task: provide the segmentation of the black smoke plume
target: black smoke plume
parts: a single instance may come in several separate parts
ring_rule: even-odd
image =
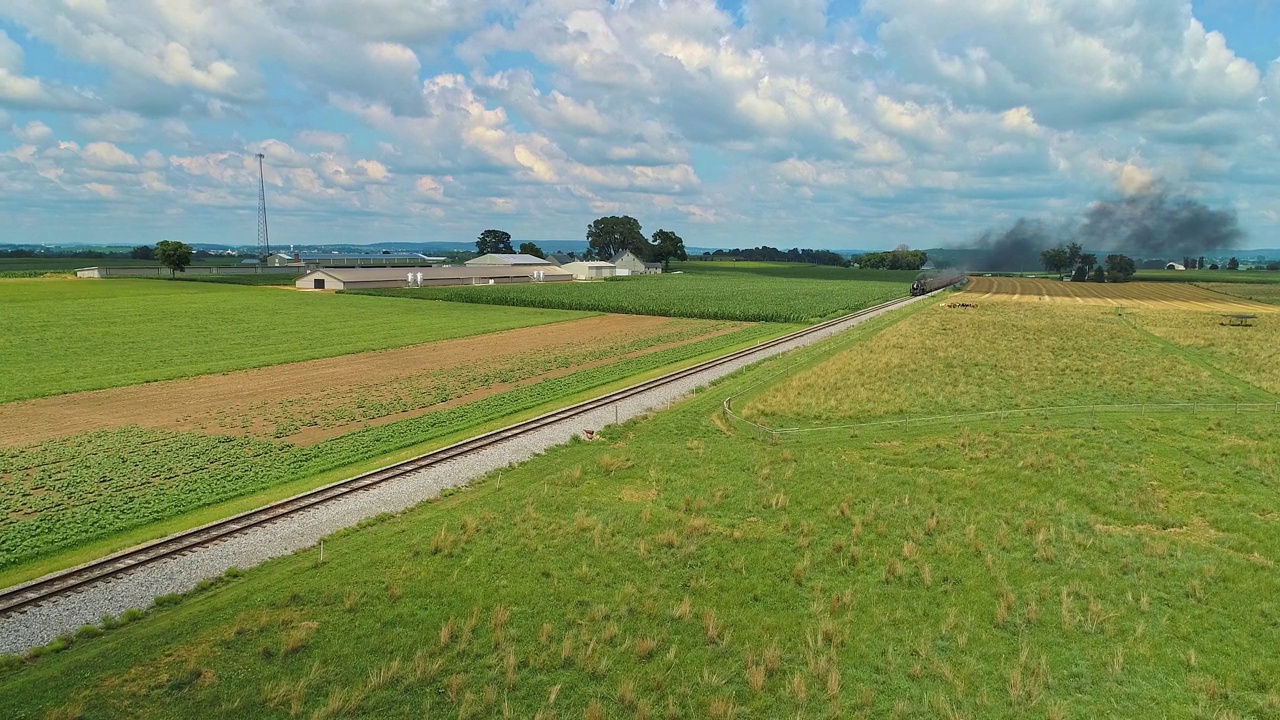
[[[978,251],[976,255],[969,258],[966,264],[975,269],[1008,272],[1033,270],[1039,267],[1041,251],[1056,244],[1059,233],[1052,231],[1041,221],[1023,218],[1016,221],[1013,226],[1001,232],[993,230],[986,231],[969,245],[970,249]]]
[[[1080,218],[1059,228],[1052,228],[1038,220],[1020,219],[1005,230],[988,230],[963,247],[969,251],[965,264],[974,269],[996,271],[1026,271],[1040,268],[1040,252],[1060,244],[1079,243],[1087,251],[1110,251],[1130,254],[1147,259],[1179,259],[1209,251],[1235,248],[1244,236],[1233,209],[1211,209],[1197,200],[1175,196],[1163,190],[1115,200],[1103,200],[1092,203]]]
[[[1185,198],[1172,198],[1162,191],[1153,194],[1130,197],[1119,201],[1095,203],[1087,212],[1077,234],[1078,242],[1087,247],[1131,252],[1143,257],[1170,258],[1198,254],[1205,251],[1234,248],[1243,237],[1234,211],[1227,209],[1214,210],[1197,201]]]

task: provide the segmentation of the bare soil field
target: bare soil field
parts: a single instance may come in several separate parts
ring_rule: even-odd
[[[954,296],[958,302],[972,302],[984,300],[1008,300],[1043,301],[1119,307],[1213,311],[1225,313],[1275,313],[1280,311],[1277,307],[1233,297],[1185,284],[1140,282],[1120,283],[1077,283],[1041,279],[1002,277],[976,277],[971,279],[968,288]]]
[[[311,444],[366,426],[386,423],[486,397],[509,389],[622,358],[650,353],[739,329],[744,323],[621,315],[607,315],[559,323],[552,328],[531,327],[388,350],[359,353],[229,373],[77,393],[0,405],[0,446],[12,446],[126,426],[286,440],[297,445]]]

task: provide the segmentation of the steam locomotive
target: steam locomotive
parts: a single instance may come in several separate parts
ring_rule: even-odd
[[[910,292],[911,296],[920,296],[963,282],[967,276],[962,273],[951,271],[936,271],[932,272],[922,272],[912,284]]]

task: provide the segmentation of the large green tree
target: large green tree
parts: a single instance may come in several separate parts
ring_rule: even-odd
[[[493,229],[487,229],[481,233],[476,242],[477,252],[482,255],[493,253],[514,253],[511,243],[511,235],[504,231]]]
[[[1107,256],[1105,260],[1106,268],[1106,275],[1109,282],[1126,282],[1132,278],[1136,271],[1136,266],[1133,260],[1127,256],[1119,254],[1112,254]]]
[[[175,277],[177,272],[183,272],[188,265],[190,265],[193,252],[193,248],[185,243],[178,241],[163,240],[157,243],[154,250],[154,258],[171,270],[171,277]]]
[[[1065,272],[1069,271],[1075,266],[1066,247],[1060,245],[1053,248],[1049,248],[1041,252],[1040,257],[1041,263],[1047,272],[1052,272],[1058,274],[1060,278]]]
[[[544,251],[539,246],[532,242],[525,242],[520,244],[518,251],[521,254],[532,255],[532,256],[545,259],[546,255]]]
[[[640,222],[631,216],[606,216],[593,221],[588,227],[586,235],[589,245],[589,254],[599,259],[608,260],[618,253],[630,249],[643,259],[647,259],[648,242],[642,232]]]
[[[681,237],[674,232],[660,229],[652,235],[652,244],[649,249],[649,254],[653,261],[663,263],[665,271],[670,269],[670,261],[674,259],[683,261],[688,259],[684,243]]]

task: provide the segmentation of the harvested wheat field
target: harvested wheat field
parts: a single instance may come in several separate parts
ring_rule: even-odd
[[[741,329],[744,323],[620,315],[607,315],[559,323],[552,327],[532,327],[388,350],[367,352],[235,372],[78,393],[0,405],[0,446],[12,446],[127,426],[284,440],[300,446],[315,443],[365,426],[382,424],[457,405],[593,366],[654,352]]]
[[[1225,295],[1185,284],[1149,282],[1111,283],[1090,283],[1068,282],[1045,279],[1002,277],[972,277],[967,288],[955,296],[958,302],[993,300],[1047,301],[1093,305],[1141,308],[1214,311],[1226,313],[1275,313],[1280,311],[1277,307]]]

